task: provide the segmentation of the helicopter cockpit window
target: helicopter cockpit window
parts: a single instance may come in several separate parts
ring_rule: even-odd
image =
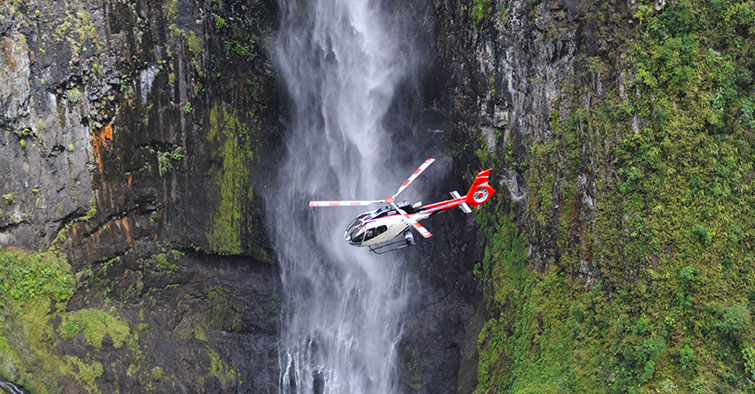
[[[361,224],[361,219],[359,218],[355,218],[347,227],[347,231],[349,231],[357,227]]]
[[[373,229],[371,229],[367,231],[363,241],[365,242],[381,234],[387,230],[387,226],[383,225]]]
[[[359,226],[353,229],[349,235],[350,239],[352,243],[359,243],[363,242],[364,235],[365,235],[363,230],[365,226]]]

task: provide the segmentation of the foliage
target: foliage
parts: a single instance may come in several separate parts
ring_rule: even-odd
[[[66,301],[73,293],[74,279],[70,272],[70,267],[56,255],[50,252],[42,254],[30,254],[20,251],[9,251],[0,249],[0,289],[3,295],[17,301],[25,299],[31,299],[39,297],[51,298],[57,301]]]
[[[62,313],[68,300],[74,293],[74,279],[66,259],[52,251],[41,253],[32,253],[15,249],[0,249],[0,321],[0,375],[13,380],[33,392],[47,393],[59,391],[55,376],[70,376],[86,385],[86,380],[89,376],[83,371],[92,371],[96,375],[96,365],[90,365],[75,357],[69,356],[63,360],[53,353],[55,345],[51,340],[55,335],[50,320]]]
[[[710,231],[706,226],[698,225],[693,229],[693,233],[698,242],[704,246],[709,246],[712,241],[712,235]]]
[[[175,169],[173,168],[178,168],[178,163],[182,160],[184,156],[182,147],[179,146],[169,151],[160,151],[156,152],[156,156],[158,165],[158,174],[162,176],[169,171]]]
[[[483,20],[489,12],[490,0],[474,0],[472,9],[471,14],[472,18],[476,25],[480,26]]]
[[[81,91],[77,88],[73,88],[66,91],[66,99],[70,104],[75,105],[81,103],[83,96]]]
[[[746,330],[751,328],[751,318],[749,310],[741,306],[724,307],[720,322],[716,325],[722,334],[733,340],[737,340],[744,332]]]
[[[157,254],[153,256],[150,261],[153,265],[154,270],[158,272],[174,273],[178,271],[179,267],[176,263],[178,262],[183,255],[182,251],[176,250],[171,250],[164,253]]]
[[[221,30],[224,28],[230,27],[229,26],[225,19],[218,15],[215,15],[215,26],[216,30]]]
[[[616,46],[609,59],[598,56],[579,58],[589,78],[605,78],[603,92],[595,92],[589,83],[575,85],[554,107],[547,138],[533,137],[527,155],[528,217],[513,217],[504,200],[493,212],[479,214],[478,221],[489,237],[485,257],[479,266],[490,317],[479,335],[478,392],[586,392],[629,393],[672,392],[752,392],[755,331],[750,313],[755,306],[755,192],[755,140],[753,72],[755,68],[755,9],[750,0],[680,1],[657,11],[651,5],[639,4],[634,24],[622,23],[621,33],[597,26]],[[628,75],[623,95],[612,80],[622,72]],[[585,10],[598,24],[604,3]],[[579,98],[594,97],[589,103]]]
[[[744,361],[744,366],[747,378],[755,381],[755,347],[750,345],[742,348],[742,354]]]
[[[156,366],[151,370],[152,376],[154,380],[158,380],[162,377],[164,373],[163,369],[159,366]]]
[[[226,42],[226,50],[237,55],[238,56],[246,58],[249,60],[255,60],[256,56],[253,45],[248,43],[244,43],[237,40],[231,40]]]
[[[14,195],[13,193],[10,193],[2,195],[2,197],[6,205],[13,205],[14,203]]]

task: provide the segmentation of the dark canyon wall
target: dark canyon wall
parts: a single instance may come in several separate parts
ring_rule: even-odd
[[[266,186],[279,138],[279,96],[265,49],[278,20],[275,2],[169,1],[163,2],[129,1],[3,2],[0,8],[0,165],[6,175],[0,181],[0,236],[3,288],[0,312],[0,374],[34,392],[219,392],[267,392],[277,387],[277,355],[279,275],[270,258],[270,245],[264,229],[259,191]]]
[[[474,304],[459,298],[469,318],[435,331],[451,354],[459,354],[458,392],[748,392],[752,390],[753,356],[753,241],[754,89],[755,55],[753,48],[755,9],[751,1],[652,1],[474,1],[458,2],[434,1],[425,21],[437,57],[424,77],[422,102],[435,135],[444,139],[456,173],[470,179],[477,169],[492,166],[498,199],[475,213],[482,256],[430,259],[428,273],[456,269],[451,278],[435,281],[445,291],[462,288],[467,274],[473,274],[482,298],[483,318],[475,319]],[[432,350],[417,349],[416,360],[407,364],[406,384],[416,391],[434,393],[433,362]],[[461,247],[476,244],[470,237],[449,249],[462,257]],[[463,332],[476,332],[470,342],[459,339]],[[448,239],[464,239],[463,231]]]

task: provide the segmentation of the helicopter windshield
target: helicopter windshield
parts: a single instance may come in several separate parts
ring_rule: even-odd
[[[347,233],[351,233],[353,229],[354,229],[360,225],[361,224],[361,220],[360,218],[356,218],[348,225],[346,231]]]
[[[354,228],[349,233],[349,238],[351,243],[353,244],[357,244],[362,242],[364,237],[364,227],[363,225],[359,225]]]

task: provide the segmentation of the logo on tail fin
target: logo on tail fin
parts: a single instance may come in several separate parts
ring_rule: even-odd
[[[474,201],[478,203],[482,203],[486,201],[488,198],[489,193],[487,189],[483,188],[479,188],[481,189],[478,189],[474,192],[473,197]]]

